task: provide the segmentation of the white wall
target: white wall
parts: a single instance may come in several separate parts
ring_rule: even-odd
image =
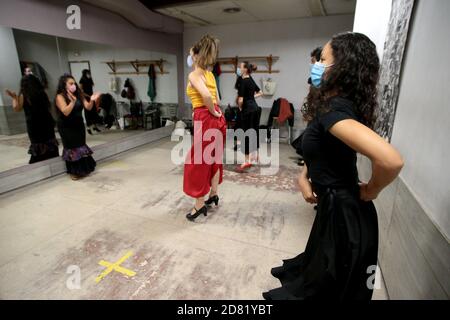
[[[392,0],[357,0],[353,30],[355,32],[363,33],[371,39],[375,44],[380,58],[382,59],[384,46],[390,15],[392,4]]]
[[[177,78],[177,65],[176,56],[172,54],[152,52],[140,49],[124,48],[117,48],[110,46],[83,41],[64,39],[62,42],[67,53],[67,57],[69,61],[89,60],[90,62],[92,76],[95,84],[94,91],[107,92],[111,92],[109,86],[109,82],[113,75],[110,75],[111,69],[103,62],[114,60],[118,61],[125,60],[152,60],[163,59],[168,61],[164,64],[164,71],[170,72],[167,74],[156,74],[156,94],[155,102],[178,103]],[[136,99],[145,102],[151,101],[147,94],[148,82],[147,67],[143,67],[144,75],[117,75],[119,86],[119,93],[127,77],[131,79],[136,91]],[[134,71],[131,65],[126,66],[122,66],[116,71]],[[126,101],[119,95],[113,95],[117,101]],[[155,70],[159,71],[157,66]],[[79,54],[76,57],[75,53]]]
[[[5,90],[8,89],[16,91],[18,94],[20,87],[21,74],[19,61],[14,36],[11,28],[3,27],[0,26],[0,106],[12,104],[11,99],[6,95]]]
[[[259,85],[261,77],[270,77],[277,81],[277,91],[273,97],[258,99],[258,104],[262,107],[270,108],[274,99],[284,97],[294,104],[297,111],[300,107],[308,90],[307,80],[309,76],[310,52],[316,47],[324,44],[336,33],[352,30],[353,15],[326,17],[252,23],[202,27],[186,29],[184,35],[184,52],[186,57],[191,46],[206,33],[212,34],[220,39],[220,57],[245,56],[264,56],[272,54],[281,58],[272,66],[281,72],[277,74],[252,74]],[[234,87],[236,75],[227,73],[220,76],[220,87],[222,95],[222,104],[234,104],[236,95]],[[185,79],[189,71],[185,63]],[[188,103],[188,97],[184,97]]]
[[[450,20],[448,16],[450,9],[450,0],[429,0],[416,2],[415,14],[410,29],[407,50],[403,67],[399,98],[393,131],[392,142],[400,151],[404,157],[406,164],[401,173],[401,177],[416,196],[418,200],[441,231],[450,239],[450,127],[449,123],[450,115],[450,62],[449,58],[450,54]]]

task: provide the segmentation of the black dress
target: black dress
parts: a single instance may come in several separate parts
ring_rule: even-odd
[[[86,176],[90,173],[95,170],[96,162],[91,156],[93,152],[86,144],[86,133],[82,115],[82,110],[84,109],[83,104],[78,98],[74,107],[68,116],[63,115],[61,111],[58,109],[59,118],[58,121],[58,128],[62,141],[64,149],[63,152],[63,159],[66,161],[67,173],[81,177]]]
[[[373,203],[360,200],[356,162],[356,152],[327,131],[336,123],[345,119],[357,119],[351,101],[336,96],[330,102],[330,111],[318,117],[309,123],[302,140],[303,154],[314,191],[318,196],[317,214],[304,252],[290,260],[284,260],[282,266],[272,269],[271,274],[280,280],[282,287],[263,293],[263,297],[268,300],[285,299],[325,299],[342,301],[347,300],[371,300],[372,294],[370,276],[373,276],[373,267],[377,265],[378,233],[377,214]]]
[[[31,143],[27,152],[31,155],[30,157],[29,164],[45,160],[59,156],[58,145],[55,135],[55,122],[50,112],[50,104],[46,95],[44,96],[41,102],[31,104],[25,96],[24,98],[23,107],[26,120],[27,132]]]
[[[243,98],[243,104],[241,114],[241,121],[240,125],[244,132],[250,129],[255,129],[257,137],[256,141],[252,141],[246,136],[245,147],[240,149],[247,155],[259,149],[259,125],[261,113],[261,108],[257,104],[254,97],[255,93],[259,92],[260,89],[255,82],[251,76],[247,78],[242,78],[239,83],[238,92],[239,98]]]

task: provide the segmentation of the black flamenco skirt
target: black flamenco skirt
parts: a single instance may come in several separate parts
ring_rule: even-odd
[[[321,299],[337,301],[360,300],[371,300],[373,289],[371,280],[377,263],[378,243],[378,229],[377,214],[373,203],[360,200],[359,195],[359,188],[355,187],[353,190],[347,189],[314,188],[319,200],[316,217],[304,252],[294,258],[283,261],[283,265],[272,269],[271,274],[280,280],[282,286],[264,293],[263,297],[267,300],[317,300]]]
[[[79,177],[84,177],[88,175],[95,170],[96,165],[96,161],[92,157],[93,151],[86,145],[77,148],[67,149],[63,149],[63,158],[66,163],[67,173]]]

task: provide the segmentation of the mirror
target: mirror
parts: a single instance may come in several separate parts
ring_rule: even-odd
[[[60,77],[65,74],[71,75],[81,89],[87,101],[92,97],[96,99],[91,110],[81,108],[86,135],[86,144],[91,147],[111,142],[143,132],[164,126],[176,117],[178,105],[177,74],[176,56],[168,54],[129,48],[121,48],[108,45],[58,37],[21,30],[0,27],[0,38],[2,48],[9,44],[8,50],[2,53],[0,65],[2,76],[0,87],[0,151],[3,161],[0,162],[0,172],[45,159],[33,156],[37,148],[48,148],[48,145],[30,142],[41,142],[52,136],[52,132],[42,133],[51,125],[58,143],[58,152],[49,156],[63,156],[63,145],[58,128],[58,109],[54,104]],[[26,112],[25,107],[18,112],[14,112],[12,94],[20,96],[22,79],[31,73],[41,83],[50,103],[49,108],[41,106],[38,113]],[[43,115],[47,108],[52,118]],[[28,83],[27,88],[33,88],[33,83]]]

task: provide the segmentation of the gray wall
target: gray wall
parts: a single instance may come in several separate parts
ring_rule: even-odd
[[[5,90],[8,89],[19,92],[19,86],[21,75],[19,60],[14,37],[11,28],[1,27],[0,25],[0,134],[8,135],[26,132],[24,113],[15,113],[12,108],[12,100],[5,94]]]
[[[184,106],[183,91],[184,82],[183,68],[184,60],[183,47],[183,35],[159,32],[141,29],[136,27],[119,15],[100,8],[95,7],[81,1],[55,0],[44,1],[40,0],[0,0],[0,25],[35,32],[63,37],[112,45],[116,47],[134,48],[177,55],[177,68],[178,98],[180,106]],[[75,3],[81,7],[81,30],[69,30],[66,26],[66,7]]]
[[[450,90],[449,62],[450,48],[449,36],[450,22],[447,15],[450,10],[450,2],[446,0],[416,1],[401,78],[399,99],[392,140],[392,144],[401,152],[405,161],[405,166],[398,179],[382,192],[375,202],[379,216],[380,238],[379,260],[390,299],[450,299],[450,248],[449,244],[450,226],[450,166],[446,163],[450,157],[449,139],[450,135]],[[370,176],[371,167],[368,159],[360,156],[359,165],[361,179],[367,181]]]
[[[269,77],[277,81],[277,91],[273,97],[259,98],[257,102],[262,107],[271,108],[274,99],[281,97],[288,99],[298,111],[306,96],[309,88],[307,81],[309,74],[310,53],[315,47],[324,45],[335,33],[352,30],[353,22],[353,15],[341,15],[343,16],[321,17],[274,21],[268,21],[249,23],[191,28],[184,30],[184,56],[188,56],[189,48],[205,34],[209,33],[220,39],[220,57],[249,56],[267,56],[271,54],[281,58],[273,65],[273,69],[280,70],[280,73],[266,74],[256,73],[252,75],[259,86],[261,78]],[[222,105],[235,104],[236,92],[234,86],[236,79],[236,75],[231,73],[223,73],[220,77],[220,88],[222,95]],[[185,64],[185,79],[190,71]],[[259,70],[268,68],[262,63]],[[297,112],[298,118],[297,125],[300,121],[300,113]],[[231,66],[226,66],[222,68],[229,70]],[[185,96],[186,102],[190,101]]]
[[[67,54],[60,45],[60,55],[58,54],[57,43],[56,44],[57,38],[56,37],[43,34],[29,32],[16,29],[13,31],[16,43],[17,50],[20,60],[23,61],[38,62],[46,72],[46,76],[48,81],[48,95],[51,101],[55,98],[59,76],[69,71],[67,59]],[[65,60],[59,65],[59,60]]]
[[[450,167],[448,162],[450,158],[450,93],[449,89],[450,83],[450,40],[450,21],[449,17],[450,9],[450,1],[444,0],[430,0],[428,1],[418,1],[410,35],[402,73],[399,98],[392,139],[392,143],[397,146],[407,162],[401,174],[403,180],[415,194],[418,200],[442,232],[450,239]]]

